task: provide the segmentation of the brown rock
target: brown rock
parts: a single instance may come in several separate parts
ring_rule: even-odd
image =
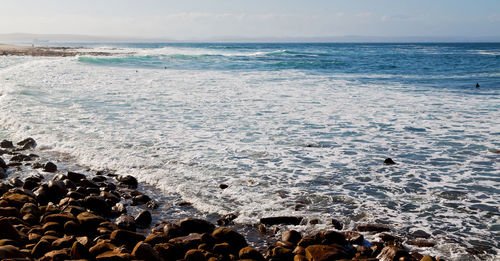
[[[25,203],[36,203],[35,199],[25,194],[21,194],[16,192],[7,191],[9,192],[4,193],[2,197],[3,200],[7,201],[9,205],[15,207],[19,209],[22,208]]]
[[[169,243],[179,246],[180,246],[185,249],[196,249],[200,244],[204,243],[204,240],[207,234],[192,233],[187,236],[179,237],[169,240]]]
[[[215,244],[212,251],[214,253],[223,256],[228,256],[232,253],[234,252],[229,243],[225,243],[225,242],[223,243]]]
[[[30,233],[29,232],[28,237],[29,242],[38,242],[40,240],[42,236],[40,234],[34,233]]]
[[[107,242],[100,242],[102,243],[98,243],[89,249],[89,251],[92,255],[96,256],[100,254],[105,252],[112,251],[118,247],[114,244]]]
[[[10,245],[3,245],[5,246],[0,246],[0,258],[1,260],[19,258],[24,258],[25,256],[17,247]]]
[[[36,257],[34,258],[39,258],[45,255],[45,253],[46,253],[51,250],[51,243],[50,243],[46,240],[40,240],[33,248],[31,252],[31,256]]]
[[[416,239],[418,240],[412,240],[408,241],[408,244],[411,245],[421,247],[434,247],[435,245],[435,243],[430,241],[421,239]]]
[[[7,217],[13,216],[17,217],[21,217],[20,216],[19,210],[14,207],[0,207],[0,216]]]
[[[38,218],[31,214],[28,214],[24,215],[22,219],[29,224],[32,225],[38,224],[38,220],[39,220]]]
[[[320,243],[325,245],[336,244],[342,245],[346,244],[346,240],[345,237],[342,233],[335,231],[320,231],[313,235],[317,242],[321,242]]]
[[[401,258],[410,258],[411,256],[406,250],[396,247],[398,246],[390,245],[392,246],[387,246],[383,248],[381,252],[377,256],[377,258],[381,261],[389,261],[398,260]]]
[[[299,225],[303,218],[302,217],[288,216],[282,216],[278,217],[269,217],[260,219],[260,223],[267,225],[276,225],[280,224],[287,225]]]
[[[47,253],[41,258],[40,257],[39,261],[62,261],[70,259],[70,250],[68,249],[63,249],[59,250],[54,250]]]
[[[45,240],[49,242],[50,243],[51,243],[56,240],[60,238],[59,237],[51,235],[45,235],[41,237],[40,240]]]
[[[79,234],[81,230],[80,228],[81,228],[80,224],[73,221],[69,221],[64,224],[64,233],[67,235],[75,235]]]
[[[133,189],[136,189],[138,185],[137,179],[136,179],[132,176],[129,175],[125,176],[121,176],[116,179],[119,181],[118,185],[126,187]]]
[[[50,162],[48,162],[43,166],[43,170],[46,172],[50,172],[52,173],[57,171],[57,167],[54,163]]]
[[[184,260],[187,261],[206,261],[206,260],[205,256],[201,250],[193,249],[188,251],[187,251],[184,257]]]
[[[182,231],[189,234],[190,233],[208,233],[212,232],[215,227],[213,224],[207,221],[201,219],[189,218],[184,218],[179,221],[178,224]]]
[[[36,147],[37,145],[36,141],[33,138],[29,137],[17,143],[17,145],[21,146],[23,150],[24,149],[32,149]]]
[[[26,240],[26,236],[11,225],[11,223],[5,218],[0,218],[0,238],[7,239],[11,239],[17,241],[22,241]]]
[[[143,241],[153,246],[160,243],[168,243],[169,239],[164,233],[160,232],[155,232],[146,237],[147,238]]]
[[[185,234],[182,230],[177,224],[168,223],[163,227],[163,231],[166,237],[170,238],[174,238],[185,235]]]
[[[107,251],[109,252],[105,252],[97,256],[96,259],[98,261],[125,261],[132,260],[133,256],[130,254],[126,253],[122,253],[111,251]]]
[[[307,261],[307,258],[303,255],[295,255],[294,257],[294,261]]]
[[[63,232],[63,225],[60,224],[56,222],[46,222],[42,227],[42,228],[44,232],[49,231]]]
[[[170,243],[162,243],[154,245],[154,248],[159,254],[161,258],[168,261],[181,259],[183,258],[185,253],[182,248]]]
[[[422,259],[419,260],[421,261],[436,261],[436,259],[429,255],[425,255]]]
[[[293,254],[297,255],[301,255],[305,256],[305,248],[298,246],[293,250]]]
[[[79,214],[78,213],[77,219],[80,224],[82,229],[85,231],[91,232],[95,231],[99,224],[105,221],[103,217],[93,214],[89,212],[83,212]]]
[[[289,260],[293,259],[293,251],[290,249],[282,247],[276,247],[268,251],[267,255],[267,259],[287,260]]]
[[[135,224],[140,228],[145,228],[149,227],[152,221],[152,217],[150,212],[147,210],[142,210],[135,218]]]
[[[147,243],[143,242],[138,242],[140,243],[137,243],[132,252],[132,255],[136,258],[142,260],[160,261],[161,259],[157,251],[153,249],[153,247]]]
[[[297,243],[297,247],[298,246],[305,248],[311,245],[314,245],[320,243],[315,238],[311,237],[304,237]]]
[[[344,236],[347,243],[352,244],[358,244],[358,245],[363,243],[364,239],[363,235],[359,233],[351,231],[345,231],[347,232],[342,232],[342,233]]]
[[[320,261],[333,260],[344,259],[349,258],[347,254],[341,246],[335,245],[312,245],[310,246],[309,246],[305,249],[306,255],[307,260],[312,261]]]
[[[42,223],[52,222],[56,222],[60,224],[64,224],[69,221],[76,221],[76,218],[71,214],[67,213],[64,213],[60,214],[51,214],[46,216],[42,219]]]
[[[250,259],[258,261],[263,261],[265,260],[263,256],[260,252],[253,248],[249,247],[244,247],[239,251],[239,255],[238,255],[240,259]]]
[[[91,257],[91,256],[87,248],[79,242],[78,241],[74,241],[72,246],[71,248],[70,255],[72,259],[90,259]]]
[[[302,239],[302,235],[298,231],[294,230],[289,230],[284,232],[283,233],[281,239],[281,240],[285,242],[289,242],[295,245]]]
[[[390,228],[384,225],[376,224],[367,224],[363,225],[358,225],[356,229],[357,231],[364,232],[383,232],[390,231]]]
[[[247,246],[247,243],[245,237],[230,228],[219,228],[212,233],[212,236],[218,243],[225,242],[229,243],[234,249],[239,250],[242,248]]]
[[[75,243],[75,237],[73,236],[65,236],[63,237],[58,239],[52,242],[52,248],[55,249],[71,248],[73,244],[74,241]]]
[[[120,229],[116,229],[118,230],[115,230],[111,233],[110,238],[111,240],[119,245],[126,245],[128,249],[132,249],[139,241],[143,241],[145,238],[145,236],[139,233],[131,231]]]
[[[118,227],[118,228],[132,231],[136,231],[136,228],[135,219],[131,216],[127,214],[122,214],[122,215],[118,217],[115,221],[115,223]]]

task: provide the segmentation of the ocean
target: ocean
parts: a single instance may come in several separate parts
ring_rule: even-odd
[[[120,174],[130,174],[154,188],[157,198],[172,197],[191,203],[199,215],[210,216],[237,213],[236,224],[256,225],[261,217],[291,215],[321,220],[318,226],[303,224],[296,229],[306,230],[325,227],[331,217],[341,221],[346,229],[353,229],[357,224],[378,223],[391,225],[395,234],[404,238],[419,230],[425,231],[436,244],[433,248],[408,247],[452,260],[493,259],[500,254],[500,43],[406,43],[402,44],[340,43],[295,44],[291,43],[178,43],[104,44],[74,44],[92,50],[116,53],[113,57],[91,56],[49,58],[0,56],[0,133],[2,139],[20,140],[32,136],[39,144],[38,150],[95,170],[108,169]],[[387,166],[382,163],[390,156],[398,165]],[[175,216],[174,211],[165,211],[165,215]],[[227,189],[219,189],[220,184],[228,185]]]

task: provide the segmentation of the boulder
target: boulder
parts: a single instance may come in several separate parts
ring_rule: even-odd
[[[168,243],[169,239],[163,232],[154,232],[147,236],[144,242],[149,244],[153,246],[157,244],[164,243]]]
[[[141,194],[141,195],[134,196],[132,199],[131,205],[134,206],[136,206],[146,204],[151,201],[151,198],[149,196]]]
[[[17,230],[6,218],[0,218],[0,238],[5,239],[11,239],[20,242],[26,240],[26,236],[22,233]]]
[[[118,185],[126,187],[133,189],[136,189],[138,185],[138,183],[137,179],[132,176],[128,175],[126,176],[121,176],[117,178],[118,182],[119,182]]]
[[[39,261],[62,261],[70,259],[70,249],[62,249],[60,250],[53,250],[47,253],[41,258],[40,257]]]
[[[75,236],[71,236],[73,235],[69,236],[65,236],[56,240],[52,242],[52,248],[55,249],[71,248],[73,244],[75,241]]]
[[[6,170],[8,167],[4,160],[1,158],[0,159],[0,168],[3,168],[1,169]]]
[[[336,244],[342,245],[346,244],[346,240],[344,235],[342,233],[335,231],[320,231],[313,235],[314,239],[321,244],[325,245]]]
[[[396,164],[391,158],[387,158],[384,160],[384,164],[387,165],[395,165]]]
[[[51,172],[52,173],[57,171],[57,167],[54,163],[50,162],[47,162],[43,167],[43,171],[47,172]]]
[[[145,236],[140,233],[135,232],[121,229],[117,229],[112,232],[110,236],[111,241],[116,243],[119,245],[124,245],[128,247],[126,248],[132,249],[139,241],[143,241],[145,240]]]
[[[13,216],[15,217],[19,217],[20,215],[20,213],[17,208],[13,207],[0,207],[0,216],[7,217]]]
[[[80,224],[82,229],[85,231],[91,232],[95,231],[99,224],[105,221],[103,217],[93,214],[89,212],[83,212],[79,214],[78,213],[77,219]]]
[[[6,149],[13,148],[14,148],[14,146],[12,142],[13,141],[3,140],[0,143],[0,147],[3,148],[8,148]]]
[[[45,255],[45,253],[46,253],[51,250],[51,243],[50,243],[46,240],[40,240],[33,248],[31,252],[31,256],[37,258],[39,258]]]
[[[230,228],[219,228],[212,233],[212,237],[219,243],[224,242],[228,243],[234,248],[238,250],[242,248],[247,246],[247,243],[245,237]]]
[[[152,217],[150,212],[147,210],[142,210],[135,218],[135,223],[137,227],[141,228],[145,228],[149,227],[152,221]]]
[[[163,231],[166,237],[169,238],[174,238],[179,237],[185,235],[185,234],[179,225],[170,223],[168,223],[163,227]]]
[[[29,137],[17,143],[18,146],[22,147],[22,149],[32,149],[36,147],[37,145],[36,141],[33,138]]]
[[[2,260],[20,258],[25,258],[25,256],[17,247],[10,245],[3,245],[5,246],[0,246],[0,259]]]
[[[383,248],[379,254],[378,253],[377,258],[381,261],[387,261],[400,260],[400,258],[410,258],[411,256],[407,251],[394,245],[390,245]]]
[[[255,249],[251,247],[244,247],[239,251],[239,255],[238,255],[240,259],[249,259],[259,261],[264,261],[265,259],[261,253]]]
[[[36,203],[35,199],[25,194],[23,194],[15,192],[7,191],[9,192],[4,193],[2,197],[3,200],[7,201],[9,205],[15,207],[19,209],[22,208],[25,203]]]
[[[185,218],[180,220],[179,219],[178,225],[184,233],[210,233],[214,230],[215,226],[211,223],[207,221],[201,219],[189,218]]]
[[[42,222],[43,223],[51,222],[55,222],[64,225],[66,222],[71,221],[76,221],[76,219],[72,214],[66,213],[62,213],[60,214],[50,214],[48,215],[43,217]]]
[[[111,208],[102,197],[96,196],[87,196],[83,201],[83,205],[88,209],[96,213],[104,215],[108,215],[110,213],[111,209]]]
[[[376,224],[367,224],[363,225],[358,225],[356,228],[357,231],[362,232],[376,232],[378,233],[383,232],[390,231],[390,228],[384,225]]]
[[[347,243],[352,244],[357,244],[359,245],[363,243],[364,239],[363,235],[359,233],[352,231],[345,231],[347,232],[342,232],[342,233],[344,236]]]
[[[100,242],[90,248],[89,251],[92,255],[96,256],[102,253],[109,252],[107,251],[112,251],[118,247],[114,244],[107,242]]]
[[[332,260],[345,259],[349,258],[349,257],[342,247],[338,245],[310,245],[312,246],[308,246],[305,250],[307,260],[312,261],[323,261]]]
[[[266,259],[269,260],[292,260],[294,256],[293,253],[293,251],[291,249],[279,246],[271,249],[267,252],[267,256]]]
[[[135,220],[132,216],[126,214],[122,214],[115,220],[115,224],[117,225],[119,229],[123,229],[133,231],[135,232],[136,231],[136,227]]]
[[[73,182],[78,183],[81,181],[79,180],[86,179],[86,176],[83,174],[78,173],[70,171],[68,171],[67,178]]]
[[[147,243],[143,242],[138,242],[140,243],[137,243],[132,252],[132,255],[136,258],[140,260],[142,260],[161,261],[161,259],[157,251],[153,249],[153,247]]]
[[[282,241],[291,243],[294,245],[296,245],[302,238],[302,234],[301,236],[300,232],[293,230],[288,230],[283,233],[281,239]]]
[[[193,249],[188,251],[187,251],[184,257],[184,260],[187,261],[206,261],[206,257],[205,256],[201,250]]]
[[[276,225],[280,224],[287,225],[299,225],[301,222],[303,218],[302,217],[290,216],[282,216],[278,217],[272,217],[262,218],[260,219],[260,223],[267,225]]]
[[[71,248],[70,255],[72,259],[91,259],[91,256],[87,248],[79,242],[78,241],[74,241],[72,246]]]

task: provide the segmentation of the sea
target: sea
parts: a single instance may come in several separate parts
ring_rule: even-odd
[[[303,224],[291,228],[307,231],[327,228],[331,219],[339,220],[347,231],[361,224],[386,224],[394,235],[407,238],[425,231],[435,247],[418,247],[403,243],[411,249],[451,260],[499,260],[500,249],[500,43],[97,43],[60,45],[81,46],[86,50],[113,53],[113,56],[39,57],[0,56],[0,138],[17,141],[32,136],[38,143],[37,152],[93,170],[109,170],[121,175],[132,175],[152,188],[154,196],[163,206],[176,205],[160,199],[170,198],[189,203],[200,217],[213,217],[233,213],[237,215],[236,224],[252,226],[259,223],[259,218],[284,215],[304,217]],[[179,212],[165,209],[157,215],[174,216]],[[384,165],[385,158],[392,158],[397,165]],[[317,225],[308,224],[311,219],[319,221]]]

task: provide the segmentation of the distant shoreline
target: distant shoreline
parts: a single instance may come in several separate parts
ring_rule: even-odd
[[[81,55],[106,56],[111,56],[112,54],[108,52],[97,52],[85,51],[78,47],[41,47],[27,46],[23,46],[4,44],[0,44],[0,56],[32,56],[55,57],[67,57]]]

